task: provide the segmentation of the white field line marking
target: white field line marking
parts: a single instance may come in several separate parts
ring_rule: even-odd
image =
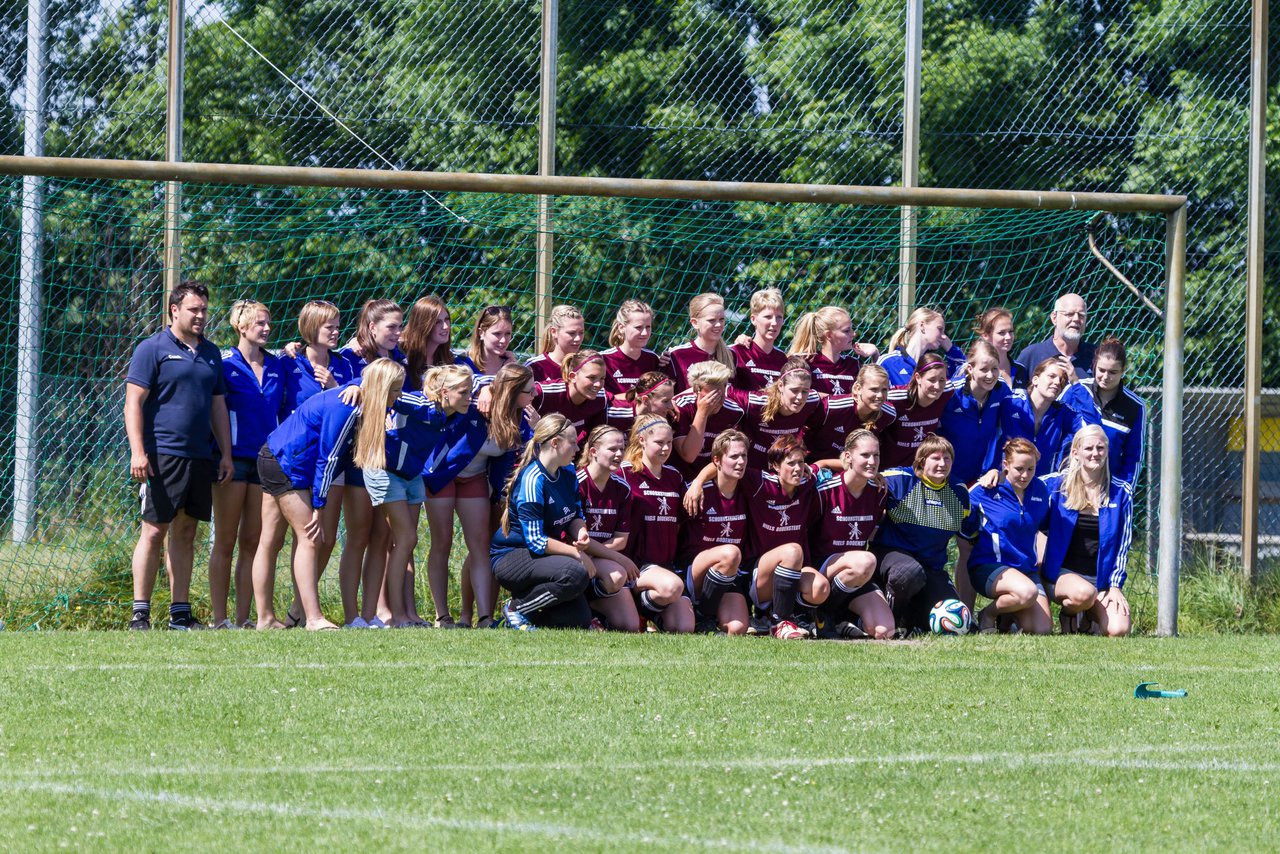
[[[788,852],[833,852],[847,849],[789,845],[781,842],[761,842],[740,838],[707,839],[683,834],[673,836],[606,830],[567,824],[544,822],[487,820],[425,815],[396,810],[310,807],[275,802],[201,797],[166,791],[143,791],[135,789],[109,789],[78,784],[43,781],[0,781],[0,791],[42,793],[152,804],[208,813],[266,815],[292,819],[368,822],[372,824],[422,830],[443,828],[461,831],[532,835],[573,840],[608,842],[627,842],[637,845],[660,845],[672,848],[683,847]]]
[[[89,664],[0,664],[0,673],[24,671],[92,672],[97,671],[222,671],[261,670],[278,671],[301,670],[393,670],[472,669],[609,668],[624,667],[628,669],[700,666],[704,663],[715,668],[740,667],[759,669],[813,669],[815,661],[758,662],[729,659],[700,662],[673,658],[636,661],[576,660],[473,661],[465,660],[296,662],[280,661],[196,663],[124,662]],[[1154,665],[1102,662],[1095,663],[1027,661],[1024,665],[1030,669],[1080,672],[1175,673],[1280,674],[1280,666],[1226,666],[1209,664],[1194,665],[1171,662]],[[1005,662],[891,661],[871,661],[851,658],[843,662],[823,662],[828,667],[845,665],[854,669],[909,670],[987,670],[1016,674],[1019,667]]]
[[[1195,761],[1144,760],[1143,754],[1210,754],[1253,749],[1254,744],[1206,744],[1177,746],[1145,745],[1122,748],[1092,748],[1054,752],[1026,753],[1007,751],[965,754],[949,753],[912,753],[889,755],[753,757],[737,759],[691,759],[674,757],[645,762],[620,762],[604,757],[567,762],[525,762],[470,764],[461,763],[421,766],[357,765],[258,766],[225,766],[129,767],[121,766],[0,770],[0,776],[18,779],[94,775],[135,777],[194,776],[272,776],[344,774],[535,773],[578,771],[601,768],[611,771],[657,771],[686,768],[711,769],[723,771],[872,765],[957,764],[993,764],[1012,768],[1029,765],[1083,764],[1103,767],[1166,768],[1170,770],[1267,772],[1280,769],[1280,765],[1254,763],[1218,758]]]

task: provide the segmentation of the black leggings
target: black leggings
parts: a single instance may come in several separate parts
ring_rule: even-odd
[[[571,557],[556,555],[533,556],[527,549],[516,549],[502,556],[493,566],[494,575],[498,582],[512,594],[511,608],[529,618],[535,625],[548,628],[588,628],[592,619],[585,593],[589,580],[586,569],[581,562]]]
[[[884,590],[892,608],[896,624],[901,628],[916,628],[928,631],[928,615],[933,606],[940,601],[959,597],[950,577],[944,568],[925,567],[919,560],[908,553],[896,550],[874,550],[877,557],[876,579]]]

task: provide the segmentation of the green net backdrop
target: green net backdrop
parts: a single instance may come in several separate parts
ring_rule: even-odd
[[[40,348],[38,478],[34,535],[20,545],[9,538],[14,508],[14,406],[0,407],[0,615],[11,628],[123,625],[130,600],[129,563],[138,528],[137,487],[129,479],[122,415],[127,364],[135,343],[161,327],[163,292],[163,185],[149,182],[50,179],[44,183],[44,313]],[[532,196],[187,184],[183,196],[183,276],[208,284],[212,294],[210,337],[223,348],[236,342],[225,315],[233,300],[252,296],[272,309],[275,343],[296,339],[296,315],[306,299],[327,298],[340,306],[347,334],[364,299],[389,296],[408,308],[420,295],[439,294],[452,309],[455,348],[465,348],[476,313],[489,304],[510,305],[518,318],[514,348],[527,354],[534,348],[537,199]],[[587,344],[604,347],[616,306],[626,298],[643,298],[656,308],[655,350],[688,337],[687,301],[700,291],[720,292],[729,307],[729,338],[748,331],[747,304],[753,290],[778,286],[787,298],[789,319],[830,303],[849,308],[859,338],[884,347],[897,322],[900,209],[852,206],[563,197],[553,199],[554,301],[579,305],[588,320]],[[1085,229],[1093,222],[1101,250],[1158,306],[1164,303],[1164,217],[1066,212],[920,208],[918,212],[918,303],[936,306],[947,315],[951,336],[964,347],[972,338],[970,320],[988,306],[1003,305],[1014,312],[1020,346],[1049,334],[1048,313],[1056,293],[1076,289],[1090,301],[1090,338],[1116,333],[1131,347],[1130,382],[1136,387],[1160,384],[1163,321],[1089,253]],[[0,340],[0,387],[11,401],[16,390],[22,179],[0,179]],[[1154,611],[1147,569],[1154,550],[1148,477],[1144,477],[1136,523],[1130,587],[1139,618]],[[193,595],[201,615],[208,530],[201,527]],[[329,597],[336,595],[336,553],[324,582]]]

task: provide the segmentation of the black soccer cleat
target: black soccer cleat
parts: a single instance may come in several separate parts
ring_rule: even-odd
[[[168,628],[173,631],[195,631],[207,629],[204,624],[196,620],[191,615],[187,614],[180,617],[169,619]]]
[[[151,622],[149,616],[135,614],[128,625],[128,629],[132,631],[149,631],[151,628]]]

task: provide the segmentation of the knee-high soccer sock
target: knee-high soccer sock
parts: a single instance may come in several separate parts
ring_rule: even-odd
[[[798,569],[777,565],[773,577],[773,589],[771,617],[775,623],[793,620],[796,602],[800,587],[801,573]]]
[[[710,569],[702,581],[702,591],[698,601],[698,609],[702,616],[709,618],[717,618],[719,606],[724,594],[734,589],[736,582],[735,576],[728,576],[722,575],[714,569]]]
[[[653,599],[653,595],[651,591],[645,590],[640,593],[638,597],[638,610],[642,619],[652,621],[657,623],[665,610],[664,606],[656,604]]]
[[[838,621],[850,619],[848,607],[855,589],[847,587],[838,575],[833,579],[829,597],[824,605],[826,612]]]

